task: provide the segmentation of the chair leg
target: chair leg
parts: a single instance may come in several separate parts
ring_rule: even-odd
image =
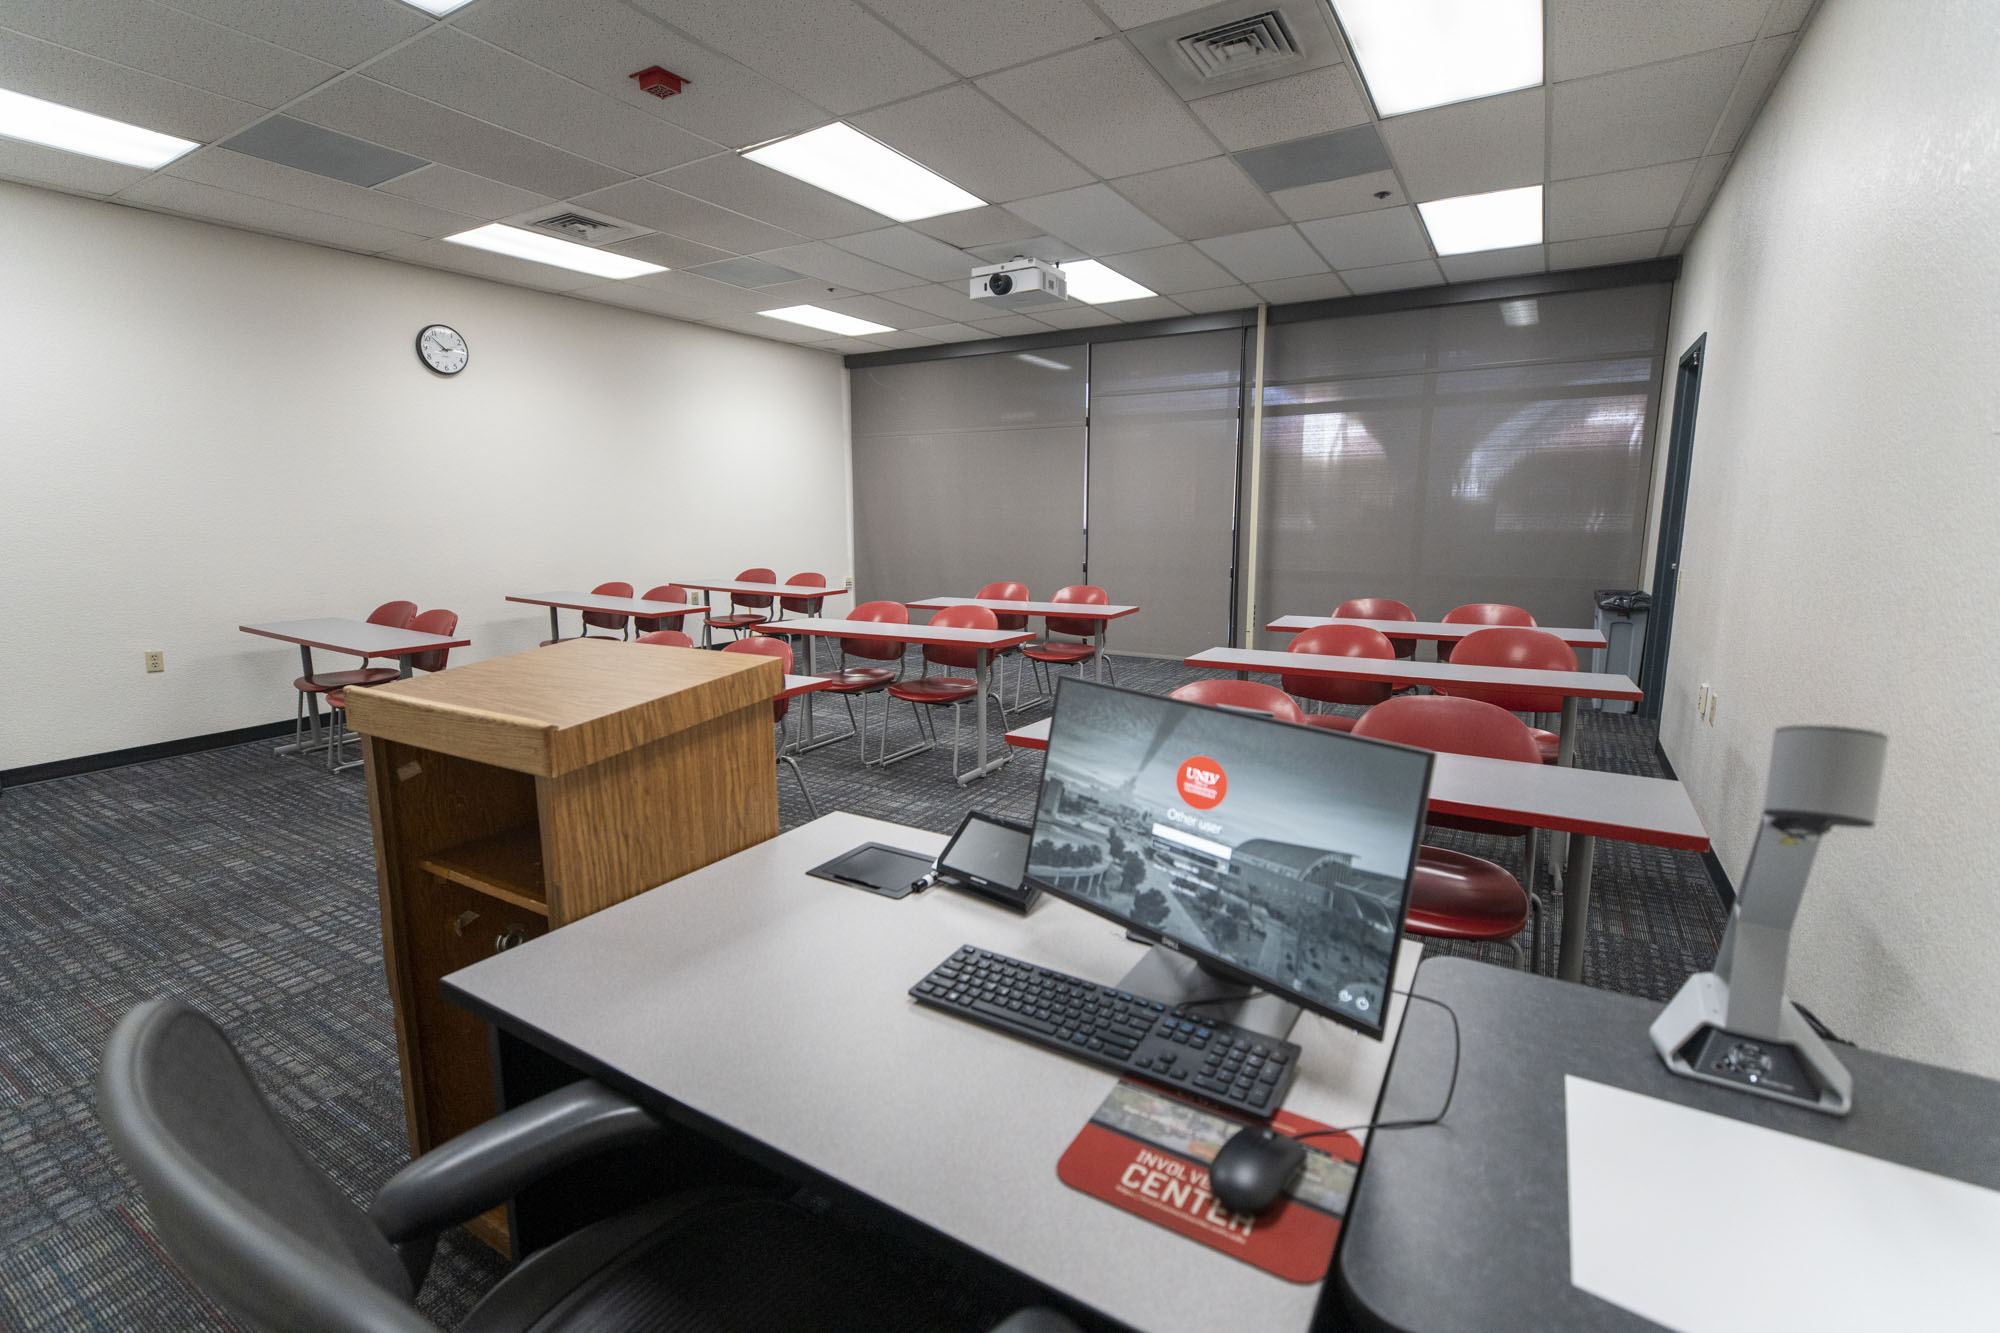
[[[780,753],[777,757],[779,763],[789,765],[794,774],[801,794],[807,804],[810,818],[817,819],[819,815],[814,801],[804,778],[800,764],[794,756]]]
[[[911,702],[918,726],[919,738],[917,743],[902,749],[892,755],[887,753],[887,730],[888,696],[885,690],[884,721],[881,753],[876,761],[878,766],[886,767],[891,764],[936,748],[935,724],[930,720],[928,707]]]

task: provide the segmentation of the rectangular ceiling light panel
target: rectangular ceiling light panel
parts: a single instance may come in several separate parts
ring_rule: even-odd
[[[888,326],[810,305],[800,305],[757,312],[762,316],[794,323],[842,335],[859,336],[896,331]]]
[[[666,271],[665,267],[499,223],[495,223],[444,238],[447,242],[615,280],[620,280]]]
[[[410,4],[431,15],[441,17],[454,11],[471,2],[471,0],[405,0]]]
[[[1537,244],[1543,240],[1543,187],[1533,186],[1421,203],[1417,206],[1437,254],[1445,256]]]
[[[1543,82],[1543,0],[1331,0],[1378,113],[1386,117],[1536,86]]]
[[[1156,296],[1156,292],[1094,260],[1081,260],[1060,265],[1065,277],[1069,296],[1091,304],[1103,304]]]
[[[986,202],[904,155],[839,121],[745,151],[743,156],[904,223],[983,206]]]
[[[198,147],[198,143],[0,88],[0,135],[43,145],[65,151],[150,170],[164,166]]]

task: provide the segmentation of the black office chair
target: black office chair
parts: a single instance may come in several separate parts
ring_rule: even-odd
[[[385,1183],[365,1215],[302,1155],[275,1117],[228,1040],[208,1018],[176,1000],[154,1000],[133,1008],[112,1034],[99,1079],[99,1111],[114,1148],[141,1185],[161,1245],[206,1293],[257,1326],[310,1333],[436,1333],[412,1305],[441,1230],[490,1209],[549,1172],[607,1150],[644,1143],[664,1130],[643,1108],[599,1084],[581,1081],[504,1113],[415,1160]],[[896,1261],[847,1230],[768,1193],[728,1187],[688,1191],[593,1224],[527,1257],[468,1314],[458,1333],[542,1333],[644,1329],[692,1333],[762,1329],[932,1330],[938,1327],[936,1299]],[[1076,1333],[1076,1326],[1052,1311],[1033,1308],[1003,1321],[1006,1333]]]

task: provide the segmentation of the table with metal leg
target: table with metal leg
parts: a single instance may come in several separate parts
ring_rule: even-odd
[[[679,626],[685,616],[703,611],[705,607],[693,603],[621,597],[567,590],[540,593],[508,595],[505,600],[516,603],[547,606],[549,615],[551,640],[561,640],[558,611],[564,609],[650,619],[670,620]]]
[[[1104,676],[1109,622],[1137,613],[1141,608],[1137,605],[1114,605],[952,597],[933,597],[904,603],[911,610],[936,611],[955,606],[976,606],[988,609],[999,615],[1086,620],[1096,621],[1097,629],[1092,639],[1094,646],[1094,679],[1102,683]],[[1036,696],[1032,703],[1051,696]]]
[[[298,645],[303,678],[314,678],[313,648],[364,658],[396,657],[401,677],[410,677],[412,654],[469,645],[470,639],[424,633],[365,621],[337,618],[319,618],[239,626],[240,631]],[[323,733],[317,694],[305,690],[309,726],[308,739],[274,747],[278,754],[306,753],[323,749],[328,742]]]
[[[1343,625],[1370,628],[1394,638],[1435,641],[1443,647],[1493,625],[1447,622],[1399,621],[1356,618],[1289,615],[1273,619],[1265,628],[1272,632],[1295,634],[1311,628],[1329,625]],[[1555,636],[1574,649],[1603,649],[1607,642],[1604,635],[1594,628],[1545,627],[1535,626],[1543,632]]]
[[[850,589],[839,587],[753,582],[736,579],[699,579],[675,578],[670,581],[689,590],[703,593],[703,607],[711,606],[714,593],[795,598],[801,600],[811,600],[850,595]],[[709,625],[703,620],[703,647],[711,646]]]

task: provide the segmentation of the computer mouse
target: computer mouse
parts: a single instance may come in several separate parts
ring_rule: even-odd
[[[1243,1215],[1258,1215],[1270,1209],[1304,1166],[1307,1150],[1298,1140],[1269,1127],[1246,1127],[1231,1137],[1220,1149],[1209,1169],[1213,1197],[1221,1206]]]

